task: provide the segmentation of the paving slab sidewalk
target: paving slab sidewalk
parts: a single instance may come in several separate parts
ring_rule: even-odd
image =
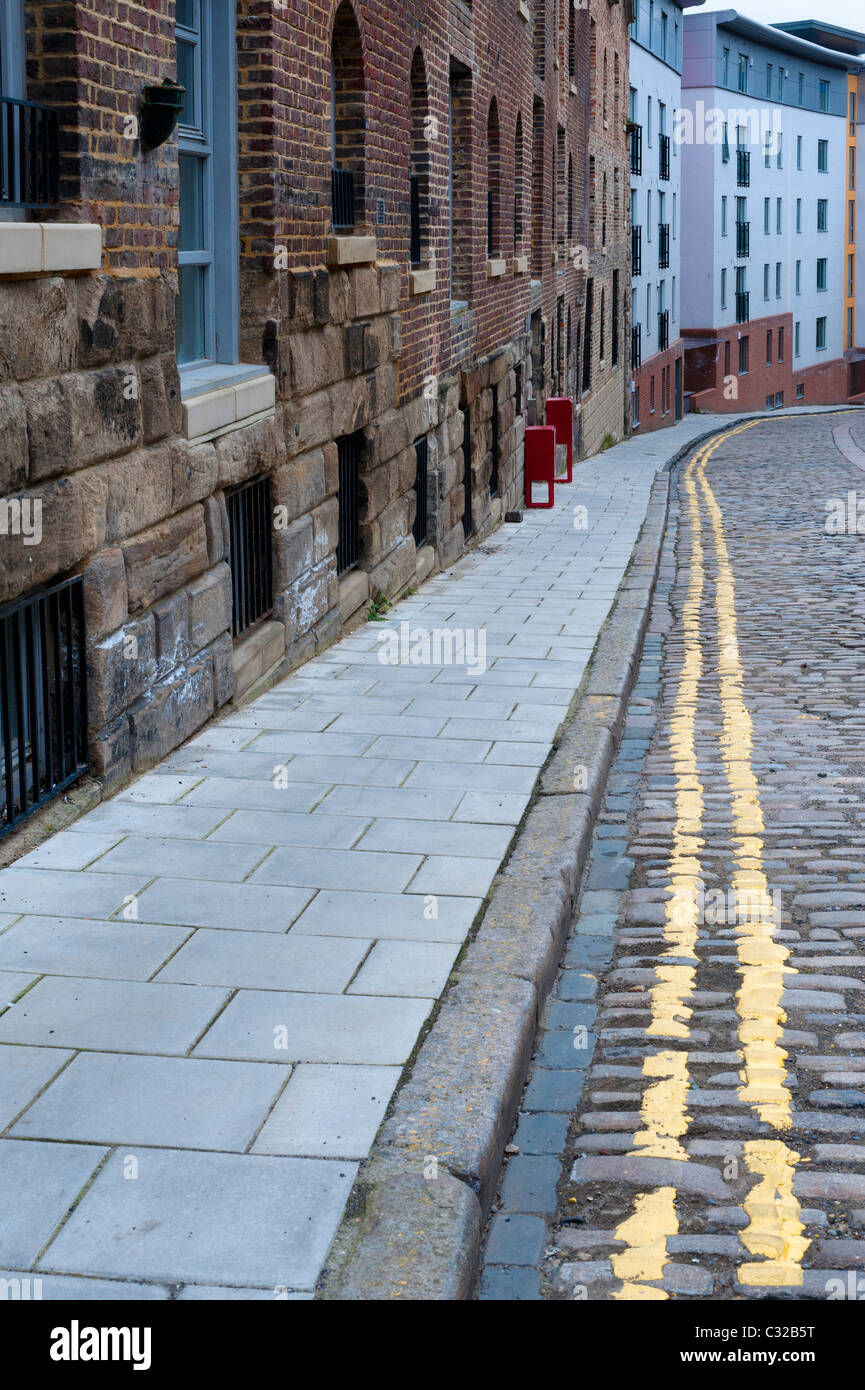
[[[10,1214],[0,1225],[0,1276],[40,1278],[45,1298],[311,1298],[362,1158],[366,1158],[402,1072],[507,853],[617,593],[645,516],[654,476],[680,449],[722,422],[702,415],[645,439],[632,440],[580,465],[573,484],[559,487],[554,511],[530,511],[374,623],[349,636],[248,706],[207,729],[129,788],[0,873],[0,1182]]]

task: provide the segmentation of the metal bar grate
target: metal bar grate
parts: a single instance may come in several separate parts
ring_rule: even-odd
[[[350,170],[339,169],[334,167],[332,171],[332,220],[335,228],[346,229],[354,228],[356,223],[354,173]]]
[[[57,205],[59,198],[59,157],[58,116],[56,111],[41,104],[0,97],[0,207],[37,208]]]
[[[413,537],[418,548],[426,543],[428,528],[428,496],[427,492],[428,478],[428,440],[424,438],[416,441],[414,446],[416,455],[417,465],[415,488],[417,503],[415,520],[413,526]]]
[[[359,471],[361,435],[355,434],[338,439],[339,488],[338,497],[339,508],[337,562],[338,574],[342,575],[355,566],[360,558]]]
[[[499,432],[499,397],[498,384],[492,386],[492,440],[491,444],[492,460],[489,488],[491,497],[499,494],[499,455],[500,451]]]
[[[232,630],[235,640],[273,611],[272,524],[271,481],[269,476],[255,479],[226,493],[230,543],[229,562],[232,580]]]
[[[0,838],[77,779],[88,767],[83,582],[79,575],[0,608]]]
[[[422,253],[420,179],[417,175],[411,175],[410,180],[410,261],[413,266],[417,266],[421,263]]]
[[[464,535],[467,539],[473,532],[472,485],[472,457],[470,423],[470,414],[467,407],[463,412],[463,460],[464,502],[463,523]]]

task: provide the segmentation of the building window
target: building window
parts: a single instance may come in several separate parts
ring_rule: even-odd
[[[776,262],[775,271],[775,297],[779,300],[782,296],[782,262]]]
[[[522,116],[518,113],[516,122],[515,141],[514,176],[514,246],[515,254],[520,254],[523,242],[524,166],[524,154]]]
[[[771,368],[773,360],[772,356],[773,338],[772,330],[768,330],[766,334],[766,366]]]
[[[720,305],[721,309],[727,308],[727,272],[726,268],[722,268],[720,274]]]
[[[773,407],[774,398],[773,395],[768,395],[765,401],[765,405],[767,410],[771,410]]]
[[[817,317],[816,326],[816,346],[817,350],[825,350],[827,343],[827,319],[825,316]]]
[[[738,370],[740,375],[744,375],[748,373],[749,367],[749,336],[743,336],[739,338],[738,365]]]
[[[366,89],[361,33],[351,5],[344,0],[336,12],[331,43],[331,139],[333,204],[332,215],[334,228],[341,231],[353,228],[358,220],[363,220],[365,201],[365,165]]]
[[[770,232],[771,206],[771,199],[767,197],[764,200],[764,232],[767,236]]]
[[[749,59],[747,55],[740,53],[738,60],[738,91],[741,93],[747,93],[748,89],[748,81]]]
[[[776,234],[782,234],[783,217],[783,199],[779,197],[776,200]]]
[[[764,168],[771,168],[771,156],[772,152],[773,136],[771,131],[767,131],[764,140]]]
[[[273,611],[273,577],[272,552],[273,513],[271,479],[266,475],[225,492],[229,534],[229,564],[232,587],[232,633],[235,640]]]
[[[341,576],[356,566],[360,557],[360,499],[359,480],[360,462],[364,438],[362,431],[337,440],[338,462],[338,522],[337,573]]]
[[[779,170],[783,168],[783,132],[779,129],[776,135],[776,166]]]
[[[819,82],[819,110],[822,112],[830,112],[830,84],[828,80],[822,79]]]
[[[828,199],[819,199],[817,203],[817,229],[820,233],[828,231]]]
[[[824,173],[828,173],[828,139],[820,139],[818,142],[818,153],[817,164],[818,172]]]
[[[799,321],[796,321],[794,327],[794,356],[798,358],[801,354],[801,325]]]
[[[773,64],[767,62],[766,69],[766,96],[770,97],[772,93]]]
[[[855,191],[855,180],[856,150],[851,147],[849,151],[848,186],[848,191]]]
[[[178,23],[176,29],[178,79],[186,92],[178,126],[180,222],[178,240],[179,289],[176,314],[177,360],[182,367],[202,367],[217,363],[236,363],[238,348],[238,281],[236,79],[234,4],[227,0],[215,0],[209,5],[197,0],[183,0],[177,7]]]
[[[796,145],[796,166],[798,171],[801,171],[803,167],[803,137],[798,134]]]
[[[846,335],[846,348],[851,351],[855,345],[854,341],[855,333],[854,329],[855,319],[855,313],[853,307],[851,306],[847,308],[847,315],[846,324],[847,328]]]
[[[848,234],[847,239],[849,244],[855,242],[855,201],[848,201]]]
[[[427,79],[421,49],[416,49],[413,60],[410,79],[411,107],[410,194],[410,261],[415,267],[423,264],[429,253],[429,204],[430,170],[429,107]]]
[[[804,105],[804,74],[800,71],[798,74],[798,85],[797,98],[799,107]]]
[[[727,236],[727,196],[721,196],[721,236]]]
[[[802,199],[797,197],[796,204],[796,232],[801,234],[802,228]]]
[[[805,387],[804,383],[797,383],[796,388],[796,399],[800,400],[804,399],[805,393]]]
[[[465,303],[471,299],[472,273],[472,221],[471,210],[472,194],[471,147],[471,75],[467,69],[455,66],[451,71],[449,89],[449,177],[448,200],[449,255],[451,278],[450,296],[452,302]]]
[[[783,408],[784,404],[784,392],[779,392],[775,394],[774,405],[776,409]]]
[[[731,352],[731,348],[730,341],[728,338],[724,340],[724,375],[726,379],[730,374]]]
[[[414,445],[416,464],[415,486],[416,512],[412,530],[413,538],[418,549],[427,543],[428,527],[428,440],[424,437],[415,441]]]
[[[819,258],[817,262],[816,287],[818,291],[823,292],[827,291],[827,278],[828,258]]]
[[[723,50],[722,61],[722,85],[728,87],[729,83],[730,49],[726,46]]]
[[[530,187],[531,207],[531,237],[532,271],[535,278],[542,278],[548,263],[544,256],[543,226],[544,216],[545,138],[545,105],[538,97],[533,101],[531,183]],[[590,163],[589,182],[589,201],[594,202],[594,164],[593,159]],[[594,218],[590,223],[594,230]]]
[[[778,340],[777,359],[778,363],[783,363],[784,359],[784,327],[782,326],[778,328]]]
[[[801,266],[802,264],[801,260],[797,260],[795,267],[795,292],[797,295],[801,294]]]
[[[487,254],[491,259],[499,254],[500,240],[500,230],[501,158],[499,124],[497,103],[494,97],[489,110],[487,129]]]
[[[763,272],[763,293],[764,301],[768,301],[770,294],[770,263],[764,263]]]
[[[729,162],[730,158],[729,131],[728,123],[724,121],[723,126],[722,153],[722,162],[725,163]]]

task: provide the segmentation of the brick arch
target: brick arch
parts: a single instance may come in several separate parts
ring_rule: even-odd
[[[352,173],[353,178],[355,205],[359,221],[363,220],[365,204],[365,187],[366,75],[361,29],[351,0],[342,0],[335,11],[331,40],[331,90],[332,160],[334,168]]]

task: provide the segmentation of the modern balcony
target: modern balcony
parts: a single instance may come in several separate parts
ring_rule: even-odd
[[[658,352],[663,351],[667,349],[669,345],[669,310],[664,310],[658,313]]]
[[[751,158],[750,151],[742,148],[737,148],[737,186],[746,188],[750,186],[750,178]]]
[[[658,228],[658,264],[661,269],[669,268],[670,262],[670,223],[659,223]]]
[[[642,275],[642,226],[632,226],[632,273],[634,277]]]
[[[631,359],[632,369],[638,369],[641,365],[642,358],[641,351],[641,340],[642,334],[641,325],[637,324],[632,327],[632,348]]]
[[[671,145],[670,136],[662,134],[659,137],[659,177],[661,181],[670,180],[670,157]]]
[[[737,221],[736,226],[736,257],[742,259],[750,257],[750,221]]]
[[[642,126],[632,122],[629,126],[630,172],[636,175],[642,175]]]
[[[750,293],[747,291],[736,291],[736,323],[744,323],[749,321],[750,313]]]

